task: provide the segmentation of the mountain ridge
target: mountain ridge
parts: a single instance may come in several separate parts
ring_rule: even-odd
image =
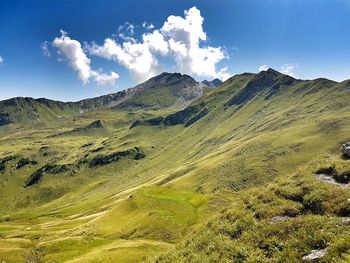
[[[132,108],[136,109],[141,108],[168,107],[172,106],[176,109],[180,109],[185,107],[195,99],[203,94],[203,92],[212,88],[204,85],[196,81],[190,76],[185,74],[164,72],[136,86],[114,93],[92,98],[85,99],[74,102],[65,102],[43,98],[36,99],[29,97],[19,97],[11,98],[6,100],[0,101],[0,124],[5,125],[24,119],[41,121],[41,116],[45,116],[54,119],[54,114],[52,110],[56,111],[56,115],[79,114],[86,112],[100,109],[117,108]],[[159,102],[155,98],[162,93],[162,101]],[[167,103],[160,105],[163,100]],[[152,93],[156,92],[160,93],[157,95]],[[148,100],[148,103],[142,103]]]
[[[188,75],[179,73],[172,73],[164,72],[138,85],[118,92],[72,102],[72,101],[65,102],[61,101],[42,98],[35,99],[30,97],[16,97],[0,101],[0,125],[6,125],[25,120],[30,121],[35,120],[41,122],[43,117],[54,121],[59,116],[77,115],[86,112],[103,109],[122,109],[135,110],[148,108],[153,110],[160,109],[171,109],[175,112],[184,109],[204,93],[217,88],[224,83],[216,79],[209,81],[198,82]],[[267,98],[278,92],[281,87],[294,85],[296,83],[311,83],[315,82],[320,83],[320,87],[338,84],[337,82],[323,78],[319,78],[312,80],[299,80],[269,68],[268,70],[257,73],[244,73],[235,75],[228,79],[225,83],[229,82],[233,78],[252,78],[245,88],[233,97],[227,103],[228,106],[237,105],[250,100],[258,94],[263,92]],[[348,83],[344,81],[342,83]]]

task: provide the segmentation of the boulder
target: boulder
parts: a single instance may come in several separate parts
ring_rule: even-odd
[[[350,158],[350,142],[348,142],[342,145],[342,153],[345,157]]]
[[[318,260],[326,255],[327,249],[327,248],[324,249],[312,250],[311,253],[303,257],[302,260],[305,262],[318,262]]]

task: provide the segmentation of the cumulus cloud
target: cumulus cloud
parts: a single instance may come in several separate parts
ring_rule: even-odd
[[[259,72],[263,71],[267,71],[269,68],[269,66],[267,65],[262,65],[258,68]]]
[[[121,37],[125,41],[121,43],[114,39],[110,38],[105,39],[104,44],[100,45],[94,43],[88,47],[89,53],[98,56],[115,61],[129,70],[135,79],[139,82],[143,81],[159,73],[163,69],[159,63],[159,56],[166,57],[172,59],[175,63],[177,71],[191,75],[196,75],[200,77],[219,78],[224,79],[228,78],[230,74],[226,68],[217,69],[217,64],[224,59],[229,57],[225,53],[222,47],[202,46],[201,43],[207,40],[207,36],[203,29],[204,18],[202,17],[199,9],[193,7],[184,11],[184,17],[170,15],[160,29],[156,29],[151,32],[143,34],[140,41],[134,40],[135,27],[128,23],[118,29],[119,33],[125,31],[129,33],[128,39],[124,33]],[[148,24],[143,23],[144,27]]]
[[[143,34],[142,39],[143,37],[143,43],[147,45],[148,46],[150,51],[154,53],[159,53],[164,56],[168,54],[169,50],[169,46],[168,42],[164,39],[164,36],[157,30],[155,30],[151,33]]]
[[[297,77],[295,71],[298,66],[297,64],[285,64],[281,66],[281,71],[282,73],[290,76],[295,78]]]
[[[69,64],[78,74],[78,78],[85,84],[89,83],[90,79],[94,81],[99,85],[105,85],[107,84],[114,85],[116,81],[119,77],[119,75],[113,71],[109,74],[104,73],[100,71],[96,71],[91,69],[90,65],[91,61],[84,52],[79,41],[70,38],[67,33],[61,30],[61,36],[55,38],[52,45],[58,49],[58,53],[65,57],[69,63]]]
[[[148,30],[152,30],[154,27],[155,26],[151,23],[143,22],[142,27]]]
[[[203,25],[204,19],[201,15],[200,10],[194,7],[184,11],[185,16],[184,18],[179,16],[169,16],[161,29],[162,34],[168,39],[169,43],[170,51],[173,55],[179,71],[189,74],[193,74],[205,77],[220,77],[216,68],[217,63],[226,57],[222,48],[220,47],[215,47],[207,46],[201,47],[199,42],[207,40],[207,36],[203,29]]]
[[[2,56],[0,56],[0,65],[4,63],[4,60]]]
[[[50,47],[50,43],[48,41],[44,41],[40,46],[40,48],[42,52],[42,53],[45,57],[49,57],[51,56]]]
[[[184,17],[172,15],[168,17],[161,28],[155,29],[153,24],[145,22],[141,26],[148,31],[137,37],[136,30],[136,26],[128,22],[118,28],[118,33],[110,37],[106,38],[102,44],[93,43],[85,45],[85,49],[82,49],[80,42],[71,38],[64,32],[54,40],[53,44],[63,56],[67,58],[71,66],[78,74],[79,79],[85,84],[91,79],[101,84],[113,82],[118,78],[118,74],[114,72],[107,74],[97,71],[92,70],[90,66],[90,60],[84,50],[90,55],[101,57],[113,61],[126,68],[137,82],[142,82],[164,71],[164,65],[159,61],[172,61],[175,66],[175,70],[179,72],[200,77],[213,78],[218,78],[225,80],[231,75],[226,67],[219,68],[218,63],[229,57],[221,46],[215,47],[202,44],[207,40],[207,36],[203,28],[204,19],[201,15],[200,10],[194,7],[184,11]]]

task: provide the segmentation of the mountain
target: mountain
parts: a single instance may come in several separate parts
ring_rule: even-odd
[[[205,85],[209,87],[213,87],[214,88],[220,86],[223,82],[220,80],[216,78],[217,79],[215,79],[211,81],[205,80],[201,82],[204,86]]]
[[[122,108],[130,110],[152,108],[152,109],[171,108],[174,110],[181,109],[185,107],[198,97],[211,88],[195,81],[192,77],[178,73],[164,73],[152,78],[147,81],[136,86],[119,92],[76,102],[63,102],[46,99],[21,98],[21,97],[6,100],[0,102],[0,125],[5,125],[12,122],[53,121],[61,117],[65,117],[68,115],[77,114],[98,109],[113,108],[113,109]]]
[[[170,107],[176,105],[176,107],[184,107],[201,95],[208,87],[197,82],[191,77],[187,75],[183,75],[179,73],[166,73],[166,72],[152,78],[147,81],[132,88],[116,93],[90,99],[83,100],[78,102],[80,109],[84,111],[102,107],[107,108],[140,108],[163,107]]]
[[[215,108],[222,106],[228,107],[237,106],[241,107],[252,100],[256,97],[263,98],[266,100],[270,99],[282,89],[290,89],[288,88],[303,86],[302,83],[311,83],[307,81],[300,81],[271,69],[254,74],[245,73],[241,75],[236,75],[223,84],[232,83],[228,89],[219,89],[214,91],[207,96],[204,96],[200,98],[188,107],[183,110],[177,112],[164,117],[157,117],[157,118],[134,123],[132,127],[139,125],[162,125],[160,124],[171,125],[184,124],[188,126],[202,118]],[[335,82],[329,81],[329,85],[335,85]],[[223,98],[222,94],[226,94],[227,98]],[[320,83],[316,83],[317,86]],[[219,101],[218,98],[222,98]]]
[[[122,99],[109,95],[80,102],[67,103],[19,98],[1,102],[2,122],[12,124],[0,126],[0,259],[9,262],[39,261],[46,262],[129,262],[286,262],[304,262],[315,253],[323,257],[319,262],[346,261],[350,259],[348,219],[350,215],[349,188],[350,161],[341,155],[340,146],[349,140],[350,121],[350,81],[336,82],[327,79],[299,80],[271,69],[259,73],[245,73],[233,76],[216,88],[209,88],[185,75],[164,73],[147,81]],[[40,121],[29,121],[32,116],[37,117]]]

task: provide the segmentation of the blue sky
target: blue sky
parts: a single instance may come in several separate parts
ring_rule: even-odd
[[[67,101],[100,95],[130,87],[150,76],[162,71],[180,71],[191,74],[198,80],[219,77],[225,78],[230,74],[246,72],[256,72],[264,65],[297,77],[309,79],[323,77],[339,80],[350,79],[350,1],[342,0],[204,0],[197,1],[183,0],[115,0],[38,0],[34,1],[24,0],[0,0],[0,92],[0,99],[18,96],[45,97]],[[146,42],[142,38],[142,34],[149,34],[151,39],[156,29],[168,47],[160,51],[160,42]],[[117,50],[105,45],[108,38]],[[43,53],[42,45],[47,47],[48,54]],[[194,20],[195,26],[189,26],[189,20]],[[173,22],[169,21],[169,16],[176,16]],[[179,44],[188,42],[187,49]],[[123,46],[126,42],[130,42],[129,49]],[[188,51],[185,56],[181,48]],[[186,18],[185,9],[190,15]],[[143,54],[143,49],[150,53]],[[168,20],[168,26],[163,25]],[[205,37],[200,33],[202,29]],[[148,27],[152,23],[153,28]],[[200,23],[202,17],[204,22]]]

